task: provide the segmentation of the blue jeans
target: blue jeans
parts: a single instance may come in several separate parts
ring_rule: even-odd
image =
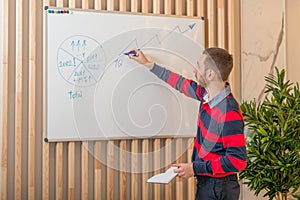
[[[234,175],[230,175],[222,178],[215,178],[203,176],[197,176],[197,189],[195,199],[198,200],[238,200],[239,198],[240,190],[240,186],[238,182],[237,176],[235,173]]]

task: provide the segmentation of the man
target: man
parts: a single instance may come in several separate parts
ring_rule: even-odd
[[[208,200],[218,199],[231,200],[238,200],[240,189],[236,173],[246,167],[246,148],[244,134],[244,123],[241,111],[237,102],[231,92],[230,85],[226,82],[232,69],[233,65],[232,57],[226,50],[219,48],[207,48],[198,59],[194,72],[197,82],[185,78],[162,67],[155,63],[150,61],[140,50],[135,49],[131,51],[134,54],[129,54],[129,58],[149,68],[151,72],[187,96],[200,101],[200,109],[199,107],[197,134],[195,138],[192,159],[192,163],[181,163],[173,165],[178,167],[175,171],[181,177],[186,179],[195,176],[197,179],[197,189],[195,199]]]

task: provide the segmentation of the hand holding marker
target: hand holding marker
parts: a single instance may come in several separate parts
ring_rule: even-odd
[[[125,53],[123,54],[128,55],[129,59],[131,59],[147,67],[151,70],[154,66],[154,62],[153,62],[146,57],[143,52],[139,49],[133,49],[131,50],[125,54]]]
[[[123,53],[125,55],[129,56],[130,55],[134,56],[138,56],[138,54],[135,50],[131,50],[131,51]],[[139,51],[140,51],[140,49],[136,49]]]

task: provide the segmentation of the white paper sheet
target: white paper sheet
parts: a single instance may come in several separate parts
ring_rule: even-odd
[[[176,177],[178,173],[176,173],[175,174],[174,169],[176,169],[176,167],[171,167],[164,173],[157,174],[153,176],[146,181],[149,183],[153,183],[168,184],[172,179]]]

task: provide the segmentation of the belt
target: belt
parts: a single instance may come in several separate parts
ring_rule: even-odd
[[[223,177],[219,177],[203,176],[196,176],[197,180],[200,181],[215,179],[218,180],[238,180],[237,175],[238,174],[233,174]]]

